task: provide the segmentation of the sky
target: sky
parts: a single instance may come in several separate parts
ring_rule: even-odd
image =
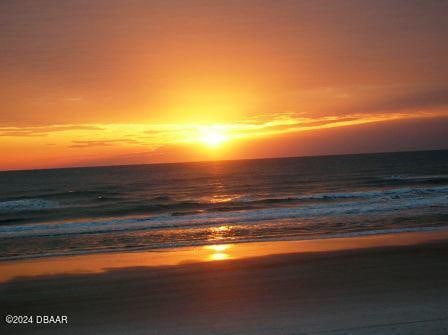
[[[413,150],[448,149],[448,116],[448,1],[378,0],[373,1],[225,0],[64,0],[2,0],[0,6],[0,170],[231,159]]]

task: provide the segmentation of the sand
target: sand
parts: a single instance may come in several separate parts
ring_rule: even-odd
[[[88,273],[84,272],[33,276],[11,279],[0,284],[0,299],[2,315],[67,315],[69,324],[51,324],[6,325],[2,319],[1,334],[412,334],[448,334],[448,328],[448,241],[430,239],[423,242],[396,245],[372,246],[342,250],[298,252],[276,253],[269,255],[243,257],[218,261],[182,262],[176,265],[124,266]],[[113,253],[101,256],[113,260]]]

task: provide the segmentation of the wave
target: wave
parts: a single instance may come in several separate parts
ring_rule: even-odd
[[[166,213],[175,216],[182,216],[199,213],[227,212],[260,209],[285,206],[305,205],[315,203],[342,202],[354,200],[368,200],[380,197],[395,198],[411,195],[429,195],[448,190],[448,186],[437,186],[433,187],[407,187],[359,191],[298,194],[288,194],[281,196],[272,196],[268,194],[247,194],[215,196],[211,198],[200,198],[188,200],[177,199],[166,195],[154,196],[148,199],[142,197],[134,199],[128,199],[121,197],[101,195],[76,201],[51,200],[47,198],[34,198],[15,200],[0,201],[0,213],[8,213],[32,211],[40,211],[56,209],[71,211],[67,217],[74,219],[81,219],[87,212],[90,217],[109,216],[123,216]],[[87,191],[86,194],[98,194]]]
[[[383,180],[390,181],[400,181],[404,182],[408,181],[415,182],[448,182],[448,175],[447,175],[441,174],[443,175],[395,175],[384,177]]]
[[[55,209],[60,207],[59,203],[55,201],[46,200],[42,199],[23,199],[21,200],[16,200],[4,201],[0,202],[0,213],[9,212],[28,211],[32,211],[50,209]]]
[[[360,192],[333,193],[309,195],[315,197],[348,197],[350,201],[338,202],[325,202],[298,204],[293,206],[250,209],[221,212],[217,211],[201,212],[186,212],[181,215],[173,215],[169,213],[147,217],[132,217],[56,223],[47,223],[0,226],[0,238],[32,236],[48,236],[72,234],[99,233],[175,228],[191,228],[205,226],[246,224],[269,221],[310,219],[326,217],[330,218],[339,217],[353,217],[388,215],[409,211],[418,210],[421,214],[425,209],[431,211],[433,207],[448,208],[448,186],[443,187],[421,188],[405,188]]]

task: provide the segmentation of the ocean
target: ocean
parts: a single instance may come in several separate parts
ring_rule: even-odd
[[[57,255],[68,255],[106,251],[144,250],[201,245],[271,240],[328,238],[375,234],[433,230],[448,228],[448,151],[411,152],[230,161],[41,170],[0,172],[0,260]]]

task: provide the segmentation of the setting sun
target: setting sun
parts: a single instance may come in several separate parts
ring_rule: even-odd
[[[199,140],[204,144],[210,147],[217,147],[221,145],[230,139],[223,129],[217,126],[209,126],[201,129],[200,130]]]

